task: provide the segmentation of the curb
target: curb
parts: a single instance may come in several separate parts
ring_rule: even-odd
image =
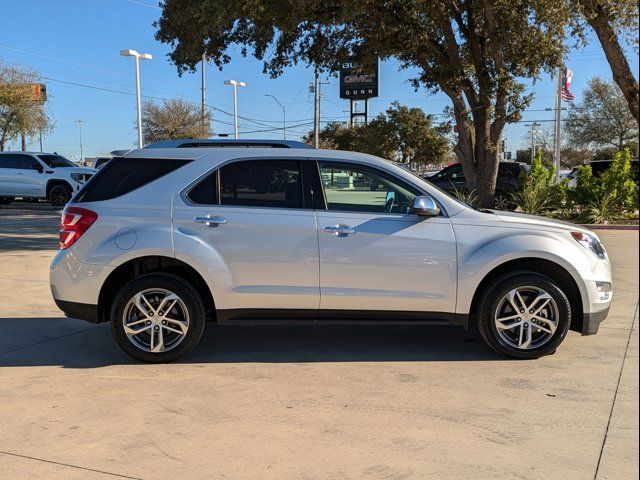
[[[592,224],[582,224],[579,226],[592,230],[622,230],[626,231],[631,230],[639,230],[639,225],[634,225],[614,224],[610,225]]]
[[[14,204],[0,206],[0,210],[25,211],[61,211],[61,208],[52,206],[48,204],[37,204],[20,203]]]

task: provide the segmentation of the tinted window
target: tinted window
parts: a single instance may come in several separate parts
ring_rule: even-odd
[[[20,169],[37,169],[38,167],[42,168],[37,160],[30,156],[26,155],[20,155],[19,166]]]
[[[184,160],[170,159],[126,158],[115,158],[110,161],[94,175],[91,179],[78,193],[74,202],[88,202],[101,201],[115,198],[130,192],[164,176],[189,162]]]
[[[189,200],[196,204],[207,205],[211,205],[218,204],[217,180],[218,172],[216,171],[208,176],[191,189],[187,195]]]
[[[19,165],[19,158],[21,155],[5,154],[0,156],[0,168],[8,168],[17,169]]]
[[[77,166],[67,159],[59,155],[52,155],[46,154],[37,156],[48,166],[52,168],[74,167]]]
[[[382,171],[354,164],[320,162],[320,172],[328,210],[387,213],[409,213],[415,197],[422,194],[416,188]]]
[[[302,180],[300,170],[300,162],[293,160],[276,160],[272,161],[242,161],[223,166],[220,170],[220,204],[227,205],[291,208],[302,208]]]
[[[608,161],[603,161],[601,162],[594,162],[590,164],[592,169],[592,172],[594,176],[600,176],[607,170],[611,167],[612,162]]]
[[[459,179],[464,179],[463,169],[461,164],[457,164],[446,168],[440,172],[435,175],[435,178],[442,179],[452,179],[450,180]]]

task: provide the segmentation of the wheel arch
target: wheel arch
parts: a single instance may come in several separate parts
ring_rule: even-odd
[[[119,290],[129,281],[143,274],[152,273],[169,273],[179,276],[191,284],[200,295],[205,305],[207,319],[215,320],[215,305],[212,294],[205,280],[198,271],[186,263],[175,258],[158,255],[149,255],[128,260],[117,267],[108,275],[100,290],[98,301],[98,314],[100,321],[107,322],[111,304]]]
[[[51,179],[47,181],[47,182],[45,190],[45,195],[48,200],[49,196],[49,195],[52,188],[58,185],[62,185],[67,186],[70,190],[73,195],[74,190],[72,186],[67,180],[61,179]]]
[[[572,320],[570,328],[575,331],[581,332],[583,324],[583,295],[577,282],[571,272],[561,265],[553,261],[545,259],[533,257],[525,257],[507,261],[495,267],[485,275],[476,288],[470,304],[469,317],[469,323],[474,322],[479,300],[482,293],[486,291],[494,280],[510,273],[518,273],[526,271],[538,273],[546,276],[559,283],[562,289],[568,297],[572,311]]]

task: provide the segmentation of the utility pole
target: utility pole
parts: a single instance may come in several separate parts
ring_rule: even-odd
[[[319,141],[320,119],[320,96],[319,89],[318,72],[316,68],[314,76],[314,148],[319,149]]]
[[[540,126],[542,124],[535,122],[525,125],[531,128],[531,140],[532,144],[531,153],[531,160],[533,161],[534,158],[536,154],[536,139],[537,141],[536,132],[536,128]]]
[[[201,120],[202,124],[203,132],[205,131],[206,113],[206,76],[205,72],[206,62],[206,58],[203,53],[201,63]]]
[[[83,148],[82,129],[84,123],[86,123],[82,120],[78,120],[74,122],[78,124],[79,132],[80,152],[80,161],[82,164],[83,160]]]

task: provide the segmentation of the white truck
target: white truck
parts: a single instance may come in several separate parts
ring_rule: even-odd
[[[28,200],[46,198],[53,206],[62,207],[69,201],[74,193],[78,191],[95,172],[95,169],[77,166],[73,163],[60,155],[40,152],[18,152],[0,152],[0,204],[10,204],[17,196]]]

